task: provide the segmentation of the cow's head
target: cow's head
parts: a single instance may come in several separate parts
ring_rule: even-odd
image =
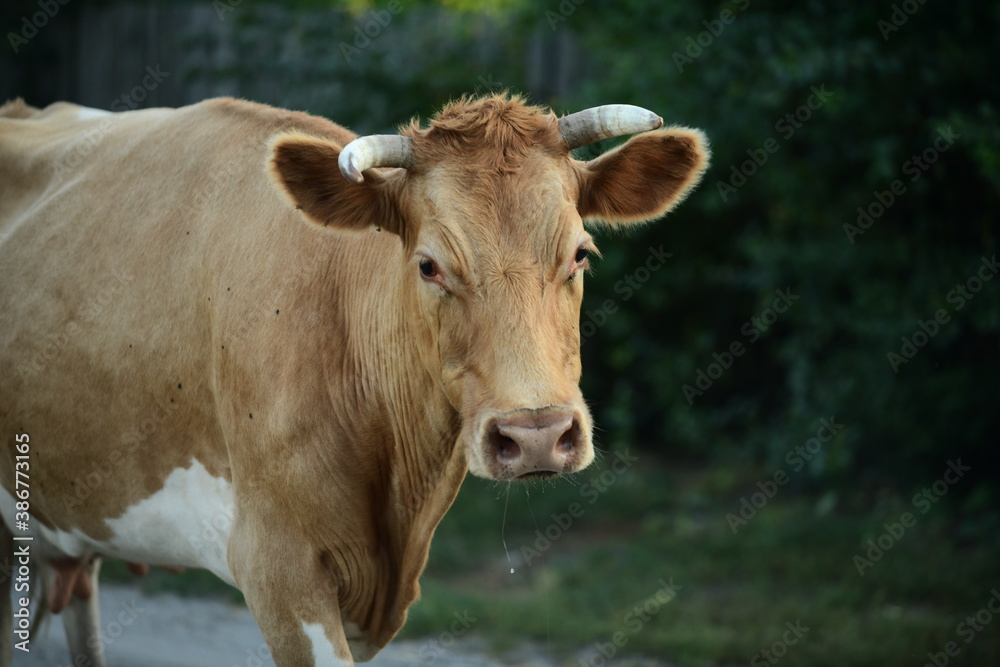
[[[625,225],[656,218],[677,205],[696,184],[707,165],[708,151],[700,131],[677,127],[655,131],[663,121],[650,111],[623,105],[599,107],[558,119],[549,110],[525,105],[519,97],[494,96],[449,104],[425,129],[412,124],[398,135],[363,136],[342,147],[331,141],[298,134],[280,135],[273,143],[272,174],[311,221],[328,227],[359,230],[375,226],[399,236],[408,324],[426,367],[462,418],[461,441],[471,473],[495,480],[578,471],[592,462],[591,419],[578,386],[581,372],[579,323],[584,274],[597,251],[583,221]],[[607,137],[642,133],[590,162],[574,161],[569,150]]]

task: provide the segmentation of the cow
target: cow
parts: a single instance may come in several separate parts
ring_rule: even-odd
[[[71,647],[96,665],[103,664],[102,645],[86,640],[97,632],[97,573],[102,557],[163,566],[205,568],[241,590],[277,665],[349,665],[372,658],[399,630],[418,591],[432,535],[468,473],[491,480],[519,480],[578,472],[594,460],[591,416],[580,392],[580,315],[584,276],[597,249],[584,222],[623,227],[658,218],[679,203],[700,180],[710,157],[701,131],[663,125],[659,115],[631,105],[605,105],[558,118],[551,110],[506,93],[456,99],[424,125],[414,121],[390,135],[358,136],[326,119],[235,99],[213,99],[189,106],[110,113],[59,102],[39,111],[18,100],[0,108],[0,427],[4,443],[0,498],[5,545],[30,546],[31,567],[48,572],[47,608],[66,614]],[[574,160],[570,150],[608,137],[637,135],[590,161]],[[11,615],[8,577],[0,593],[7,624]],[[8,661],[12,634],[3,631]]]

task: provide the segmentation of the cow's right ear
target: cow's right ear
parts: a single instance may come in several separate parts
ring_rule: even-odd
[[[578,209],[584,220],[598,220],[613,224],[626,224],[645,221],[659,217],[680,203],[700,180],[708,165],[710,154],[707,140],[700,130],[681,127],[673,127],[665,129],[638,134],[625,143],[586,163],[577,163],[580,186]]]
[[[319,225],[341,229],[362,230],[368,227],[376,226],[398,234],[402,233],[402,217],[399,210],[398,199],[405,173],[403,169],[386,176],[374,170],[366,171],[364,183],[356,184],[346,181],[338,167],[338,160],[342,147],[332,141],[296,132],[278,134],[271,142],[269,169],[272,178],[279,190],[283,191],[295,207],[301,210],[309,220]]]

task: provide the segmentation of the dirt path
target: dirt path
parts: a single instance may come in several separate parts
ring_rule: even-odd
[[[213,600],[183,598],[170,594],[147,596],[128,586],[103,585],[101,592],[102,625],[109,667],[259,667],[274,666],[261,635],[247,608]],[[516,664],[548,667],[555,663],[522,657],[510,662],[491,658],[473,639],[459,640],[446,649],[435,638],[394,642],[366,665],[377,667],[429,666],[442,667],[499,667]],[[30,653],[15,651],[13,666],[18,667],[71,667],[61,620],[58,616],[32,640]]]

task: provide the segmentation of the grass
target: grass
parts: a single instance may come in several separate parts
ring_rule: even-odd
[[[922,515],[906,499],[885,495],[803,495],[783,486],[735,535],[725,515],[739,513],[740,499],[758,490],[756,481],[770,479],[769,471],[727,468],[669,471],[644,460],[617,476],[589,470],[574,483],[554,482],[543,486],[499,485],[470,478],[435,536],[421,600],[412,609],[404,636],[436,635],[447,629],[453,612],[465,610],[479,619],[472,630],[504,650],[529,638],[549,647],[572,665],[584,664],[602,644],[607,654],[619,632],[615,658],[647,656],[682,665],[773,664],[759,653],[781,640],[789,622],[809,628],[793,646],[775,646],[770,659],[791,665],[921,665],[954,640],[961,651],[949,664],[1000,664],[1000,622],[986,626],[966,643],[956,629],[966,616],[984,607],[1000,584],[1000,540],[995,512],[955,519],[960,509],[939,504]],[[915,514],[915,522],[860,576],[854,560],[907,510]],[[640,617],[633,610],[657,592],[663,580],[681,587],[667,604],[648,604],[653,613]],[[565,516],[575,502],[584,512],[569,525]],[[500,534],[504,534],[515,572],[512,576]],[[613,480],[600,495],[591,493],[603,481]]]
[[[904,496],[839,493],[803,494],[784,486],[734,534],[725,515],[739,513],[740,499],[757,491],[756,482],[770,478],[768,471],[728,467],[667,470],[644,458],[626,467],[614,454],[573,480],[507,485],[469,478],[435,536],[419,602],[412,607],[403,637],[446,637],[458,613],[476,619],[469,631],[502,652],[531,640],[570,665],[602,665],[601,650],[626,664],[652,657],[655,664],[720,666],[741,664],[782,665],[922,665],[953,640],[960,652],[948,665],[1000,665],[1000,622],[985,624],[970,637],[963,620],[984,607],[1000,584],[1000,536],[996,511],[980,509],[970,514],[943,501],[921,515]],[[224,586],[205,572],[181,575],[153,574],[144,581],[147,588],[206,592]],[[860,576],[854,561],[907,510],[916,521]],[[782,645],[789,623],[800,628],[794,644]],[[679,586],[670,594],[663,584]]]

